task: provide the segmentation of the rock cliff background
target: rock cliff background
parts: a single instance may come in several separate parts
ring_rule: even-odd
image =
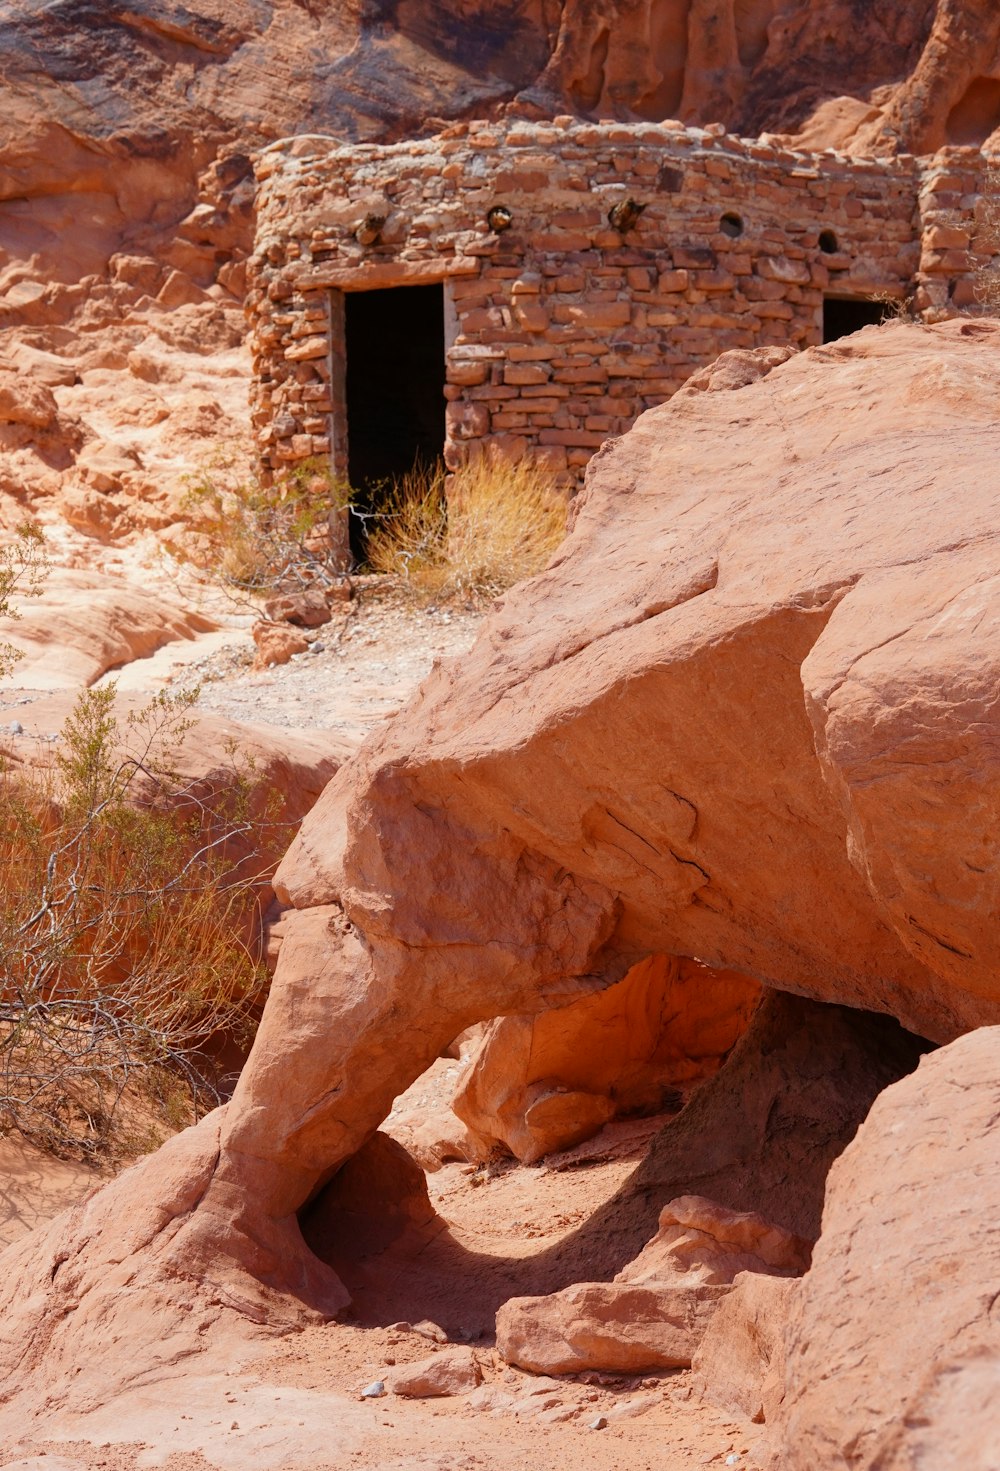
[[[772,131],[804,146],[887,153],[987,141],[1000,127],[1000,14],[985,0],[848,0],[835,4],[750,0],[328,0],[208,0],[101,4],[2,0],[0,18],[0,332],[0,507],[8,523],[29,504],[104,540],[142,530],[162,532],[176,516],[178,479],[208,444],[247,437],[241,355],[243,267],[253,230],[251,151],[285,134],[315,130],[347,139],[383,140],[437,130],[446,120],[501,111],[718,122],[743,135]]]

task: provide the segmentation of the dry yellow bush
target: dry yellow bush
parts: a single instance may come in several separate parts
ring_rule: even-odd
[[[978,214],[978,233],[973,242],[975,252],[981,259],[975,278],[976,297],[991,315],[1000,313],[1000,266],[997,261],[1000,254],[1000,167],[991,167],[988,172],[987,183]]]
[[[567,503],[548,471],[525,460],[515,464],[496,458],[484,457],[453,474],[446,489],[446,472],[442,466],[415,470],[392,487],[368,541],[367,562],[373,571],[400,576],[421,595],[445,599],[483,600],[494,597],[521,580],[543,570],[565,536]]]

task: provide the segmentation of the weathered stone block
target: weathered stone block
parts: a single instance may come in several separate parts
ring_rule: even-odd
[[[537,385],[546,383],[549,376],[548,370],[539,364],[518,363],[507,365],[504,370],[504,383],[510,385]]]
[[[449,383],[459,386],[470,386],[482,384],[487,380],[489,370],[486,362],[471,360],[452,361],[448,367],[447,374]]]
[[[582,326],[592,330],[607,330],[627,325],[631,314],[631,304],[627,301],[613,301],[609,302],[586,302],[570,304],[557,304],[552,311],[555,322]]]
[[[534,333],[541,333],[546,332],[550,324],[550,318],[549,314],[536,297],[523,297],[514,299],[513,310],[513,317],[518,326],[524,331]]]
[[[486,403],[457,401],[446,404],[446,425],[448,434],[458,439],[468,439],[481,437],[490,431],[490,411]]]
[[[328,337],[317,335],[294,341],[284,349],[284,356],[286,360],[294,362],[304,361],[325,356],[329,349]]]
[[[761,256],[757,262],[757,274],[764,279],[787,284],[793,283],[808,284],[810,279],[810,269],[804,261],[791,259],[785,255]]]

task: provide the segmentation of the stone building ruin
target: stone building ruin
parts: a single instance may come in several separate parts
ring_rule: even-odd
[[[273,145],[258,156],[258,236],[251,268],[249,308],[255,369],[253,415],[262,463],[270,475],[319,456],[354,487],[370,486],[441,454],[450,470],[485,450],[546,461],[566,485],[577,481],[594,452],[726,349],[816,346],[878,319],[897,301],[930,322],[975,304],[975,223],[987,165],[976,148],[948,148],[933,156],[862,159],[797,152],[729,135],[720,127],[581,122],[567,117],[553,122],[458,123],[432,139],[397,144],[341,146],[326,137],[302,136]]]

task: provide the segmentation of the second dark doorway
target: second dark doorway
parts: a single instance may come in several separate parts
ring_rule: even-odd
[[[378,509],[380,488],[411,470],[416,462],[431,466],[442,454],[444,444],[445,376],[443,286],[431,285],[348,293],[345,298],[346,382],[349,477],[358,513],[351,516],[351,550],[356,558],[363,559],[369,524],[367,514]]]
[[[886,319],[887,311],[885,302],[862,298],[844,298],[826,297],[823,302],[823,342],[828,343],[849,335],[869,325],[879,325]]]

